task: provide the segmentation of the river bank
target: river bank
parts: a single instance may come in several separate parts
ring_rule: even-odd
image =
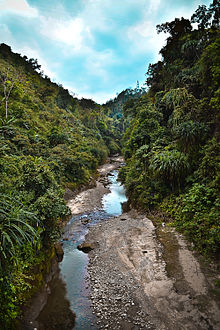
[[[113,194],[121,184],[115,184],[117,177],[113,171],[122,165],[123,158],[114,158],[108,163],[99,168],[99,177],[94,187],[81,192],[67,202],[74,216],[66,225],[62,239],[64,250],[64,258],[60,265],[60,270],[49,285],[49,298],[34,324],[37,329],[72,329],[74,318],[73,310],[76,314],[75,330],[89,329],[141,329],[174,330],[220,329],[220,310],[213,294],[209,279],[209,271],[200,264],[182,236],[176,233],[174,229],[164,225],[156,226],[150,219],[134,210],[121,214],[120,210],[115,213],[120,215],[110,216],[115,212],[114,203],[120,204],[120,189],[117,196]],[[93,250],[86,255],[76,247],[84,241],[91,244]],[[113,199],[109,205],[106,196],[112,195]]]
[[[212,288],[207,278],[202,271],[199,263],[192,251],[190,251],[184,238],[172,229],[164,227],[160,229],[160,233],[156,233],[156,229],[151,220],[133,210],[128,213],[108,220],[91,229],[86,237],[86,242],[97,242],[96,248],[89,253],[89,278],[91,283],[91,297],[93,310],[98,318],[99,329],[168,329],[182,330],[211,329],[220,329],[220,311],[216,301],[211,294]]]
[[[76,215],[82,213],[99,210],[102,206],[102,201],[103,195],[109,192],[108,186],[109,182],[107,175],[110,172],[119,168],[123,162],[123,157],[119,156],[109,158],[107,163],[101,166],[97,170],[98,174],[98,178],[93,188],[83,190],[79,193],[73,198],[72,198],[67,201],[67,205],[69,206],[72,215]]]
[[[25,309],[22,324],[22,329],[29,330],[38,329],[42,330],[59,329],[72,329],[75,322],[75,310],[77,314],[77,321],[74,329],[80,329],[90,327],[92,322],[95,323],[95,316],[90,312],[89,285],[85,280],[86,276],[88,260],[88,255],[78,251],[77,245],[83,241],[90,225],[94,222],[102,221],[103,217],[110,217],[103,212],[102,197],[109,192],[109,184],[113,174],[108,177],[109,173],[121,166],[123,159],[120,157],[113,157],[105,164],[99,167],[97,171],[97,180],[92,184],[92,188],[85,187],[79,192],[68,192],[72,198],[67,202],[71,209],[72,213],[71,219],[67,220],[63,229],[64,232],[61,238],[61,242],[64,252],[64,260],[60,254],[58,259],[60,262],[58,267],[57,259],[54,255],[54,262],[56,266],[52,268],[45,279],[45,283],[41,289],[35,295],[27,308]],[[96,325],[92,328],[96,329]]]

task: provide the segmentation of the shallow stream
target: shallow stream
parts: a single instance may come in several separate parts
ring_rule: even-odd
[[[67,225],[63,237],[63,242],[64,256],[63,260],[60,264],[59,282],[55,278],[51,284],[53,300],[63,303],[64,295],[68,299],[71,310],[75,312],[76,316],[74,329],[79,330],[96,329],[96,318],[92,312],[90,299],[89,298],[90,291],[87,276],[87,267],[89,260],[88,255],[77,249],[77,246],[83,242],[90,227],[96,225],[100,222],[105,220],[113,216],[119,216],[122,212],[122,203],[126,201],[125,191],[122,185],[117,181],[118,171],[114,169],[108,176],[109,183],[108,187],[110,192],[104,195],[102,201],[103,207],[97,211],[85,213],[72,217],[72,218]],[[38,319],[42,329],[59,329],[53,323],[56,318],[56,316],[51,317],[51,313],[50,298],[48,302],[39,316]],[[64,282],[66,286],[66,290],[60,290],[60,285],[56,283],[63,283]],[[57,313],[53,309],[52,313]]]

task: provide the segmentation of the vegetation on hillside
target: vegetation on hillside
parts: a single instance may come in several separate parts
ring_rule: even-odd
[[[149,65],[147,76],[148,93],[137,100],[130,100],[123,107],[124,125],[127,129],[123,139],[123,151],[127,165],[121,171],[120,176],[125,184],[130,202],[148,211],[156,210],[164,213],[171,217],[176,227],[187,235],[202,253],[214,253],[219,252],[220,246],[220,155],[220,115],[219,111],[220,97],[220,28],[219,24],[220,10],[219,1],[214,0],[208,8],[200,5],[190,20],[182,18],[156,26],[158,33],[164,32],[168,34],[167,42],[160,52],[162,59],[155,64]],[[195,21],[198,25],[193,29]]]
[[[103,103],[103,107],[108,110],[108,114],[113,121],[115,129],[115,133],[117,137],[117,138],[116,142],[120,145],[121,148],[121,143],[118,141],[121,141],[123,134],[125,130],[123,114],[123,106],[128,102],[134,102],[134,101],[139,99],[142,95],[146,94],[146,89],[142,87],[140,89],[139,84],[137,80],[137,84],[136,88],[132,89],[133,88],[128,88],[119,93],[117,93],[117,96],[113,99],[111,99],[104,104]]]
[[[13,329],[14,321],[19,315],[20,306],[30,297],[34,284],[41,285],[42,281],[37,281],[33,268],[47,258],[50,253],[52,244],[60,235],[60,224],[70,213],[64,199],[64,188],[74,189],[89,182],[98,165],[104,162],[107,156],[119,152],[119,147],[116,142],[116,129],[113,124],[113,119],[108,116],[108,109],[101,106],[90,100],[84,99],[78,100],[60,85],[54,83],[40,71],[40,66],[35,59],[28,59],[12,52],[9,46],[1,43],[0,48],[0,178],[0,193],[1,197],[0,208],[0,274],[1,304],[0,318],[6,329]]]
[[[41,68],[36,59],[28,59],[12,52],[9,46],[0,44],[0,227],[0,311],[1,329],[16,329],[21,308],[43,283],[43,273],[50,269],[50,263],[54,254],[53,243],[60,236],[60,225],[70,213],[64,199],[64,189],[68,188],[73,190],[89,183],[99,164],[103,163],[107,156],[120,151],[122,134],[124,130],[122,144],[126,165],[120,172],[120,178],[125,184],[130,203],[147,211],[156,210],[169,216],[177,228],[187,235],[202,253],[217,253],[220,249],[220,143],[220,116],[219,112],[220,94],[220,30],[219,21],[220,11],[219,0],[214,0],[209,7],[200,6],[190,20],[182,18],[156,26],[158,33],[168,33],[167,43],[160,51],[162,59],[155,64],[150,64],[147,74],[148,92],[140,88],[124,90],[114,99],[101,106],[91,100],[83,99],[79,100],[67,90],[53,82],[41,72]]]

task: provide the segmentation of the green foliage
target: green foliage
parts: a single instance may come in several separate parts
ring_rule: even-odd
[[[149,169],[153,170],[154,173],[160,177],[166,179],[170,182],[172,189],[174,185],[177,182],[179,187],[181,181],[186,175],[189,170],[190,166],[186,155],[176,150],[165,150],[165,151],[158,153],[155,154],[150,161],[150,164]]]
[[[59,144],[63,144],[68,141],[68,137],[67,134],[66,134],[61,131],[60,131],[58,127],[53,127],[50,131],[48,135],[48,139],[51,147],[53,147]]]
[[[184,152],[189,152],[190,148],[194,148],[198,146],[202,141],[204,141],[207,135],[207,126],[203,123],[196,122],[192,121],[187,121],[178,125],[173,128],[173,133],[177,140],[181,148]]]
[[[210,187],[214,188],[217,192],[219,191],[220,183],[220,144],[216,139],[215,137],[211,139],[210,139],[201,151],[201,156],[200,163],[195,173],[196,178],[201,182],[205,184],[209,184]]]
[[[215,0],[208,7],[201,5],[192,17],[191,21],[182,18],[156,26],[158,31],[168,33],[167,43],[161,50],[162,59],[158,63],[150,64],[147,74],[148,93],[137,100],[128,101],[124,108],[124,121],[126,130],[123,137],[123,151],[126,161],[126,165],[120,172],[120,177],[123,181],[131,204],[146,210],[159,209],[168,214],[179,230],[183,231],[202,253],[211,253],[220,251],[219,203],[220,171],[220,129],[219,103],[220,99],[219,85],[220,83],[219,2]],[[198,23],[197,28],[193,30],[191,23]]]
[[[64,191],[67,186],[75,189],[88,183],[92,175],[94,175],[99,164],[103,163],[109,154],[114,154],[120,150],[119,143],[117,139],[119,130],[113,119],[108,116],[108,109],[97,104],[92,100],[83,99],[79,100],[72,95],[60,85],[53,83],[47,76],[43,77],[43,73],[38,73],[40,66],[35,59],[28,59],[12,52],[9,46],[1,43],[0,48],[0,176],[1,183],[0,222],[1,235],[0,240],[0,253],[1,261],[4,267],[0,266],[0,282],[3,295],[0,315],[7,329],[17,328],[15,320],[19,314],[19,308],[32,295],[34,282],[30,282],[29,276],[32,268],[39,256],[43,255],[40,261],[45,260],[46,250],[59,238],[61,223],[71,213],[64,200]]]
[[[220,71],[219,67],[220,57],[219,52],[220,54],[220,34],[219,36],[220,31],[216,32],[216,37],[211,37],[215,40],[205,48],[199,61],[201,80],[201,82],[206,89],[205,93],[203,94],[209,95],[213,95],[214,92],[219,88],[220,80]]]
[[[195,183],[186,193],[181,195],[173,201],[169,199],[162,204],[162,210],[172,216],[175,221],[174,223],[178,229],[182,231],[189,239],[193,241],[197,248],[203,253],[213,254],[219,249],[220,243],[220,213],[219,208],[220,204],[220,200],[216,193],[215,189],[208,187],[203,184]]]
[[[46,193],[47,189],[51,188],[51,187],[55,188],[57,187],[57,183],[53,174],[47,162],[41,158],[34,157],[30,156],[28,156],[23,160],[22,165],[22,180],[20,188],[25,190],[26,191],[33,191],[35,195],[35,199],[42,195]]]
[[[23,204],[14,198],[4,194],[0,194],[0,259],[4,266],[7,262],[7,258],[16,257],[16,250],[17,246],[22,246],[24,243],[37,240],[38,236],[37,232],[31,224],[35,224],[35,228],[38,224],[36,214],[30,212],[26,210]]]
[[[17,257],[16,255],[17,262],[15,266],[9,266],[9,269],[0,269],[0,288],[1,292],[0,299],[0,311],[1,329],[9,330],[14,330],[19,329],[18,319],[20,316],[20,306],[27,303],[28,299],[41,288],[44,283],[44,276],[50,271],[51,261],[54,255],[54,250],[33,250],[31,243],[29,243],[24,245],[22,251],[17,251]]]
[[[219,28],[219,13],[220,9],[219,8],[219,4],[218,0],[214,0],[207,9],[205,5],[200,5],[194,14],[192,15],[191,20],[194,23],[198,23],[198,28],[202,30],[206,29],[210,27],[214,27]]]

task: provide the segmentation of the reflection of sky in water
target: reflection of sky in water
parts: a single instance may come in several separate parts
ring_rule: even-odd
[[[86,270],[88,262],[88,255],[78,250],[75,246],[79,244],[74,244],[70,242],[65,242],[65,246],[64,249],[65,253],[64,258],[61,265],[61,271],[67,287],[67,296],[70,302],[71,309],[76,313],[76,323],[74,329],[82,330],[83,329],[96,329],[96,326],[92,327],[90,323],[95,323],[95,318],[91,311],[90,304],[90,300],[88,299],[89,293],[88,289],[86,288],[86,284],[84,279],[86,274]]]
[[[92,312],[90,305],[89,294],[89,289],[85,281],[86,271],[87,273],[88,255],[78,250],[76,246],[84,241],[84,238],[88,231],[89,227],[114,215],[120,215],[122,212],[121,203],[127,200],[125,196],[125,192],[123,186],[117,181],[118,171],[112,171],[113,176],[109,176],[110,184],[109,186],[110,192],[103,197],[103,209],[99,211],[82,214],[78,216],[74,216],[66,227],[66,231],[68,231],[69,240],[63,242],[64,254],[64,258],[60,265],[61,273],[63,278],[66,283],[67,293],[67,297],[70,302],[71,308],[76,314],[76,322],[74,330],[98,329],[96,325],[92,326],[91,323],[96,323],[96,319]],[[85,219],[89,219],[89,223],[84,226],[81,221]]]
[[[110,215],[119,215],[123,212],[122,211],[121,203],[125,202],[128,199],[126,199],[124,187],[118,182],[117,181],[118,174],[117,171],[113,171],[114,176],[109,177],[111,184],[109,188],[110,188],[110,193],[104,195],[102,202],[104,211]]]

